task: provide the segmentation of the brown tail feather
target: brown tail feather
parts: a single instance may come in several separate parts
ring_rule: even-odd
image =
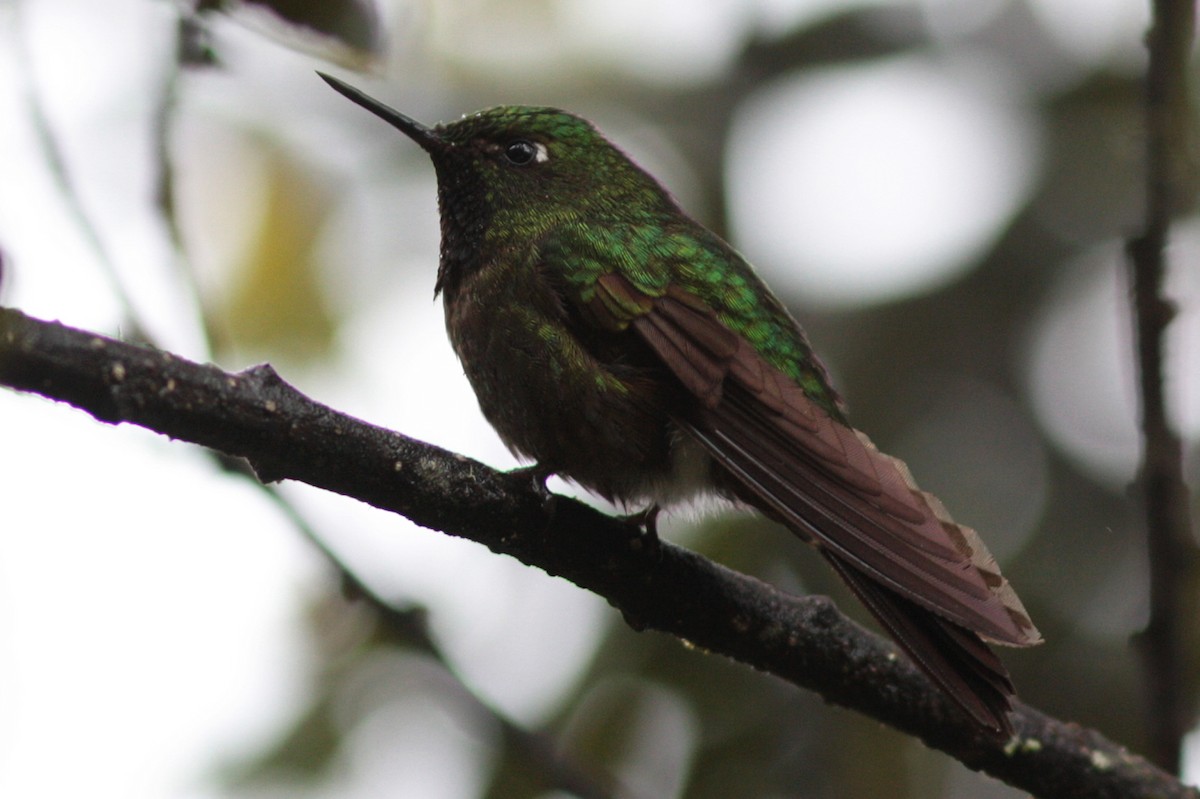
[[[974,719],[1006,740],[1014,732],[1009,717],[1014,688],[1007,672],[1000,660],[976,634],[950,622],[908,600],[863,574],[835,554],[822,550],[823,554],[855,594],[925,673]]]

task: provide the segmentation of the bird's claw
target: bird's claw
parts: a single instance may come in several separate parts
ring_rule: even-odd
[[[544,510],[548,513],[552,512],[555,496],[549,489],[546,484],[549,478],[556,473],[554,469],[535,463],[535,464],[510,470],[507,474],[519,482],[526,479],[540,500]]]
[[[657,530],[657,517],[662,509],[656,504],[651,504],[647,508],[632,514],[618,517],[621,522],[634,529],[636,533],[635,537],[631,540],[631,548],[648,551],[657,559],[660,552],[660,541]]]

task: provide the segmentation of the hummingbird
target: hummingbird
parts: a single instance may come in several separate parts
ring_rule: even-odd
[[[918,488],[905,463],[882,452],[849,423],[845,406],[800,326],[736,250],[686,213],[660,183],[580,116],[552,108],[501,105],[429,128],[338,79],[318,73],[333,89],[395,127],[429,154],[437,174],[441,240],[435,293],[443,296],[447,332],[484,415],[513,454],[535,462],[538,475],[556,474],[625,507],[645,506],[651,523],[658,508],[712,494],[759,510],[814,546],[918,667],[985,731],[1002,739],[1011,736],[1014,686],[1003,664],[987,642],[1024,648],[1042,641],[1028,614],[974,529],[954,523],[939,500]]]

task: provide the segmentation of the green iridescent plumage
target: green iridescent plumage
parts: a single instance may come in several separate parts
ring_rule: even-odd
[[[810,397],[831,414],[841,416],[837,398],[802,331],[740,255],[711,232],[687,218],[660,184],[604,138],[589,122],[557,109],[509,106],[485,110],[435,129],[440,136],[459,145],[475,141],[500,141],[522,132],[545,148],[547,163],[553,163],[557,178],[544,188],[545,202],[530,203],[527,192],[509,187],[505,170],[491,166],[491,175],[480,176],[490,186],[484,198],[493,210],[483,247],[498,250],[536,245],[527,258],[553,262],[582,301],[590,301],[597,278],[616,269],[637,289],[651,298],[661,296],[672,282],[705,300],[732,329],[746,337],[767,360],[801,384]]]
[[[390,122],[429,152],[437,173],[443,245],[436,286],[444,297],[447,330],[485,415],[511,450],[608,498],[627,503],[669,503],[707,492],[755,506],[813,544],[921,668],[985,729],[1007,735],[1013,689],[1003,665],[983,640],[1024,647],[1041,639],[976,532],[953,522],[936,499],[920,491],[902,463],[878,451],[865,436],[850,427],[826,374],[799,326],[738,253],[682,211],[667,191],[584,120],[553,108],[497,107],[430,129],[328,77],[336,90]]]
[[[663,296],[672,284],[703,300],[729,328],[746,338],[760,355],[803,387],[806,393],[827,412],[841,418],[838,400],[807,340],[790,316],[751,270],[742,257],[711,233],[700,239],[694,230],[681,230],[668,226],[648,224],[616,228],[584,226],[567,231],[543,245],[543,256],[567,265],[566,278],[585,304],[593,299],[597,278],[616,270],[642,294],[654,298]],[[629,308],[628,322],[638,315],[638,307]]]

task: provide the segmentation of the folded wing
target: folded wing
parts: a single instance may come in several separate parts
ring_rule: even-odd
[[[1016,596],[974,531],[953,522],[937,499],[917,488],[904,463],[879,451],[866,436],[844,424],[807,395],[798,384],[766,360],[701,300],[674,284],[658,297],[645,296],[621,274],[600,277],[592,304],[599,315],[608,307],[634,311],[628,324],[696,401],[680,413],[677,422],[695,436],[731,477],[733,493],[770,514],[816,546],[878,620],[933,679],[982,724],[1001,733],[1011,731],[1006,716],[1014,692],[1004,667],[980,638],[1018,647],[1039,643],[1040,637]]]

